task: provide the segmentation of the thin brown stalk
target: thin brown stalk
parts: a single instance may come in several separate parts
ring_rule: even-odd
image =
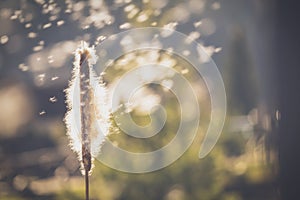
[[[90,83],[90,68],[89,64],[87,60],[89,56],[90,56],[88,51],[85,51],[80,54],[80,100],[81,122],[81,128],[82,150],[82,162],[85,174],[85,182],[86,196],[86,200],[89,200],[89,173],[91,169],[91,143],[89,133],[91,129],[90,127],[91,125],[91,121],[89,113],[91,113],[91,103],[92,95]]]
[[[89,174],[88,176],[89,171],[85,170],[85,192],[86,200],[89,200]]]

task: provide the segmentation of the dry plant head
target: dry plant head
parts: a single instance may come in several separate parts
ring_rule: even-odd
[[[81,166],[81,172],[86,178],[86,199],[88,199],[88,176],[92,173],[93,160],[100,152],[102,144],[109,133],[111,122],[106,89],[104,85],[96,75],[93,69],[93,65],[97,62],[97,57],[95,53],[95,49],[93,47],[89,47],[84,41],[75,53],[75,59],[72,74],[72,78],[66,91],[67,106],[68,110],[64,120],[67,127],[67,134],[70,140],[70,145],[73,151],[77,153]]]

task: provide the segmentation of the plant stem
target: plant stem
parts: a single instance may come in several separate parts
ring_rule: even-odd
[[[89,180],[88,176],[91,169],[91,148],[90,135],[89,135],[91,128],[90,129],[91,123],[91,115],[90,117],[91,109],[91,104],[92,96],[90,82],[90,68],[89,64],[87,60],[89,56],[90,56],[88,51],[85,51],[80,54],[80,70],[79,68],[80,74],[80,102],[81,124],[81,128],[82,150],[82,163],[84,168],[85,174],[86,200],[89,200]]]
[[[89,171],[87,170],[85,170],[85,192],[86,200],[89,200],[89,174],[88,176]]]

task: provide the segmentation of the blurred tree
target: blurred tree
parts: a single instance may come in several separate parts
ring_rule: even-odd
[[[257,96],[258,94],[257,79],[252,61],[248,47],[245,33],[241,27],[236,27],[232,32],[232,37],[230,49],[231,50],[229,58],[228,70],[226,72],[226,76],[228,84],[227,87],[227,95],[229,107],[234,112],[241,114],[246,114],[252,109],[257,106]]]

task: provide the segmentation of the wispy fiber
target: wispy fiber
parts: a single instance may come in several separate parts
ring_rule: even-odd
[[[80,48],[77,49],[75,53],[75,59],[72,78],[66,92],[68,111],[65,117],[65,121],[67,128],[67,133],[70,139],[70,144],[72,148],[78,155],[79,160],[81,163],[81,170],[83,175],[85,175],[86,183],[86,199],[89,199],[89,195],[88,191],[89,187],[88,181],[88,177],[92,170],[93,159],[100,153],[101,146],[109,132],[110,126],[110,110],[107,103],[107,99],[106,90],[104,86],[96,76],[93,69],[93,65],[96,63],[97,59],[94,48],[88,47],[86,43],[83,43]]]

